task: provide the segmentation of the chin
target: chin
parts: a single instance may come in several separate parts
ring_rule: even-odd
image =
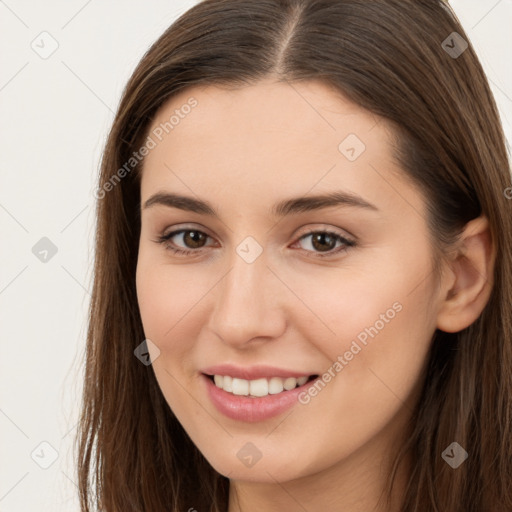
[[[238,448],[228,455],[225,451],[223,454],[211,453],[205,455],[210,465],[220,474],[232,480],[275,484],[277,481],[284,482],[296,479],[306,475],[298,468],[296,457],[291,456],[286,458],[274,455],[265,457],[264,453],[261,454],[261,458],[250,460],[250,458],[244,461],[247,451],[243,452]],[[244,442],[241,446],[245,446]]]

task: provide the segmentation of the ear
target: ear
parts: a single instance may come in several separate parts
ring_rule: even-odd
[[[459,332],[473,323],[481,314],[490,296],[493,284],[493,275],[495,259],[495,249],[489,227],[489,221],[484,215],[469,222],[465,227],[455,250],[448,263],[449,271],[444,274],[442,285],[442,293],[444,294],[437,317],[437,326],[441,331],[450,332]]]

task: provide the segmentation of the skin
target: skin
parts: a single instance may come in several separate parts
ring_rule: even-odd
[[[196,87],[180,93],[161,107],[148,133],[167,119],[193,96],[199,103],[146,157],[141,182],[141,231],[136,280],[139,305],[145,334],[160,350],[152,366],[166,400],[189,436],[213,467],[231,480],[229,511],[340,510],[346,512],[395,509],[412,461],[406,459],[397,476],[397,491],[389,508],[378,502],[389,471],[390,460],[407,434],[405,423],[417,399],[430,344],[436,327],[455,332],[475,321],[489,296],[492,253],[486,218],[472,220],[460,242],[466,257],[457,251],[444,263],[442,277],[432,273],[433,250],[427,226],[425,200],[392,158],[389,127],[318,81],[289,85],[268,80],[240,88]],[[298,403],[287,413],[261,422],[248,423],[224,417],[209,400],[199,370],[223,362],[243,366],[266,364],[310,374],[324,374],[350,348],[352,341],[398,302],[402,308],[307,405]],[[334,190],[349,191],[375,206],[379,210],[341,205],[279,218],[269,214],[270,207],[282,199],[327,193]],[[155,193],[169,191],[209,201],[218,211],[219,219],[158,204],[144,208],[145,202]],[[209,235],[200,245],[191,236],[175,235],[167,244],[199,252],[188,256],[175,255],[156,239],[163,234],[185,228]],[[324,246],[314,243],[312,235],[299,240],[309,230],[331,230],[357,243],[336,254],[340,241]],[[356,134],[367,148],[355,161],[349,161],[338,148],[348,134]],[[264,251],[253,263],[247,263],[235,250],[248,235],[254,238]],[[236,453],[249,441],[263,454],[252,468],[241,463]]]

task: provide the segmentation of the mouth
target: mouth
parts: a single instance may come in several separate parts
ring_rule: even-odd
[[[272,377],[268,375],[262,378],[261,371],[259,376],[250,380],[228,375],[200,373],[201,377],[205,385],[205,392],[211,402],[220,413],[233,420],[249,423],[264,421],[281,415],[291,408],[299,404],[299,397],[306,392],[305,388],[318,378],[318,374],[310,375],[297,375],[293,377]]]
[[[229,363],[224,363],[200,369],[200,374],[204,389],[212,404],[221,414],[233,420],[252,423],[266,420],[283,414],[288,410],[300,403],[300,397],[306,392],[306,388],[319,378],[319,374],[310,372],[264,364],[249,366],[242,366]]]
[[[218,388],[234,396],[254,398],[262,398],[271,395],[279,395],[296,389],[305,386],[318,377],[318,374],[298,377],[279,377],[261,378],[250,380],[233,377],[229,375],[222,375],[216,374],[212,375],[206,374],[202,374],[207,378]]]

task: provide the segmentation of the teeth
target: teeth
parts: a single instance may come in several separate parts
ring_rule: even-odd
[[[308,378],[309,377],[305,376],[297,379],[297,382],[299,386],[301,386],[307,382]]]
[[[228,376],[224,376],[223,379],[223,383],[222,388],[226,391],[231,392],[233,391],[232,386],[232,377]]]
[[[249,381],[249,394],[253,396],[261,397],[265,396],[269,394],[269,384],[267,378],[262,378],[255,380]]]
[[[236,395],[243,395],[247,396],[249,393],[249,386],[250,382],[246,380],[243,379],[233,378],[232,383],[232,393]]]
[[[295,388],[297,384],[297,379],[293,378],[286,378],[288,379],[284,380],[283,386],[285,390],[290,390]]]
[[[277,394],[283,391],[284,388],[283,383],[283,378],[274,377],[269,380],[268,388],[269,394]]]
[[[272,394],[277,394],[283,392],[283,390],[291,390],[306,383],[308,379],[307,375],[297,379],[292,377],[286,378],[273,377],[269,379],[263,378],[249,381],[244,379],[234,378],[228,376],[214,375],[214,381],[216,386],[226,391],[240,396],[263,397]]]

